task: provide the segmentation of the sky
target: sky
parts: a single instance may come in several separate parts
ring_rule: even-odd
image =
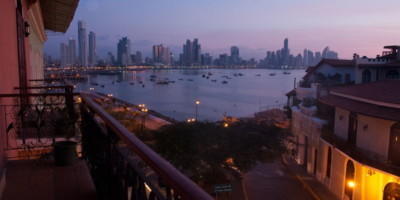
[[[230,53],[230,46],[238,46],[240,50],[240,56],[245,59],[253,58],[260,59],[264,58],[267,51],[273,51],[283,48],[283,40],[288,37],[290,53],[295,55],[302,53],[305,48],[314,52],[323,50],[327,46],[339,53],[339,58],[349,59],[356,53],[362,56],[374,57],[382,52],[384,45],[400,45],[400,21],[400,0],[281,0],[277,1],[261,0],[81,0],[76,11],[73,21],[65,34],[49,34],[43,50],[54,58],[59,58],[60,52],[60,42],[66,42],[70,36],[77,41],[77,25],[79,20],[86,21],[88,35],[90,31],[95,31],[97,39],[96,44],[99,59],[104,58],[109,51],[116,55],[118,39],[127,36],[131,41],[131,52],[141,51],[146,56],[151,56],[152,46],[158,44],[169,47],[174,55],[178,57],[186,40],[197,38],[202,47],[202,53],[211,53],[214,57],[224,53]]]

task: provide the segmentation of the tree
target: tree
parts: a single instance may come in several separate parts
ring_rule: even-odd
[[[221,123],[205,122],[184,123],[184,122],[169,125],[162,128],[151,133],[151,137],[144,138],[152,148],[197,183],[208,185],[219,183],[223,180],[241,178],[242,174],[249,171],[256,165],[258,161],[265,162],[273,161],[287,151],[286,147],[284,143],[288,136],[287,132],[269,122],[257,122],[254,120],[241,120],[226,127]]]

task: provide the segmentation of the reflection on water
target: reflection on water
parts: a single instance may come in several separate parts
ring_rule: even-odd
[[[202,69],[200,70],[153,70],[126,72],[118,75],[101,75],[91,76],[89,81],[78,86],[78,90],[87,91],[93,86],[95,91],[113,95],[117,98],[136,104],[145,104],[150,109],[155,110],[160,113],[178,120],[184,120],[195,117],[196,111],[196,100],[200,101],[198,108],[198,120],[218,120],[222,119],[223,114],[240,117],[252,116],[256,112],[260,111],[260,107],[277,104],[281,104],[287,101],[285,94],[294,88],[294,79],[299,80],[305,74],[304,70],[292,70],[290,74],[283,74],[283,70],[251,69]],[[96,86],[89,84],[95,82],[105,87]],[[278,74],[274,76],[268,75],[274,71]],[[160,82],[169,82],[169,84],[161,84]]]

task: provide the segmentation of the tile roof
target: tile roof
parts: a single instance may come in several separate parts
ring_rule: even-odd
[[[380,106],[368,103],[358,101],[334,95],[330,95],[319,98],[318,100],[324,103],[345,109],[346,110],[364,115],[373,117],[378,118],[385,119],[389,120],[400,121],[400,109],[393,108],[382,106]]]
[[[388,103],[400,104],[400,80],[386,80],[382,81],[379,81],[361,84],[331,88],[330,91],[338,93],[371,100]]]
[[[308,73],[303,77],[307,77],[309,76],[315,71],[323,64],[328,64],[334,67],[351,67],[355,66],[354,64],[354,60],[335,59],[334,59],[322,59],[317,65],[309,67],[306,71]],[[310,68],[312,69],[309,69]]]

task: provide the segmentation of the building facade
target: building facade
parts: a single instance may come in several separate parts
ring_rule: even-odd
[[[87,66],[88,65],[87,58],[87,40],[86,27],[86,23],[83,21],[78,21],[78,37],[79,55],[79,65],[83,67]]]
[[[88,61],[90,66],[93,66],[97,64],[97,59],[96,42],[96,34],[92,31],[90,31],[89,36],[89,52]]]

